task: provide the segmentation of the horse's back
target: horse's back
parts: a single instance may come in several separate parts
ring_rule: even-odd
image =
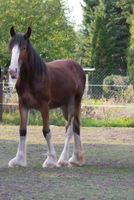
[[[81,66],[76,62],[72,60],[55,60],[57,61],[50,62],[46,64],[50,81],[50,88],[52,101],[66,102],[73,96],[78,96],[81,98],[83,94],[85,86],[85,74]]]
[[[82,68],[76,61],[72,60],[55,60],[57,61],[53,61],[46,64],[48,69],[49,74],[51,78],[55,78],[60,77],[58,78],[63,79],[64,77],[64,82],[67,81],[74,81],[77,85],[79,84],[84,87],[85,87],[85,74]]]

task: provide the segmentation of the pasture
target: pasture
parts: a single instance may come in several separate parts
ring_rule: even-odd
[[[8,168],[7,164],[10,159],[15,155],[18,143],[18,126],[6,126],[0,125],[0,200],[33,200],[31,199],[40,200],[99,200],[134,200],[134,128],[81,128],[82,139],[86,157],[86,165],[82,167],[65,168],[43,169],[42,164],[46,157],[47,151],[47,146],[42,134],[42,127],[32,126],[28,128],[28,144],[27,148],[28,158],[28,166],[25,168],[21,167],[13,168]],[[53,134],[53,141],[55,145],[58,157],[62,150],[65,137],[65,132],[63,127],[57,127],[53,126],[51,127]],[[70,154],[72,151],[72,143],[71,141],[70,150]]]

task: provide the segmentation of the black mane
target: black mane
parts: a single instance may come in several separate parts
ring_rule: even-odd
[[[30,39],[28,39],[24,36],[25,35],[21,33],[17,33],[14,37],[12,37],[10,42],[9,44],[9,48],[12,49],[14,45],[18,45],[20,49],[24,44],[25,43],[27,43],[27,46],[28,60],[29,63],[27,63],[31,65],[29,66],[32,67],[34,72],[38,75],[42,75],[44,71],[45,73],[46,71],[46,66],[42,59],[41,58],[37,53],[33,47],[32,46],[29,40]],[[22,70],[23,72],[23,69]]]
[[[37,53],[33,47],[32,46],[29,40],[28,50],[29,58],[29,60],[34,68],[34,70],[38,75],[42,75],[44,71],[45,73],[46,71],[46,66],[42,59],[41,58]]]

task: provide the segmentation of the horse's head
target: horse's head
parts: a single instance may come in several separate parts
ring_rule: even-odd
[[[11,39],[9,43],[9,49],[11,53],[11,59],[9,69],[9,73],[13,79],[16,79],[19,75],[20,70],[22,63],[26,62],[27,60],[27,53],[29,41],[29,38],[31,34],[31,29],[29,26],[27,32],[24,34],[20,33],[16,33],[14,29],[14,27],[13,26],[10,30]]]

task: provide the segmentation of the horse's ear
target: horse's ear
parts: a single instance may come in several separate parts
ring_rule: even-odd
[[[30,27],[28,27],[28,29],[24,36],[24,37],[29,38],[31,34],[32,31]]]
[[[12,38],[13,37],[17,34],[16,33],[13,26],[12,26],[10,30],[10,34]]]

